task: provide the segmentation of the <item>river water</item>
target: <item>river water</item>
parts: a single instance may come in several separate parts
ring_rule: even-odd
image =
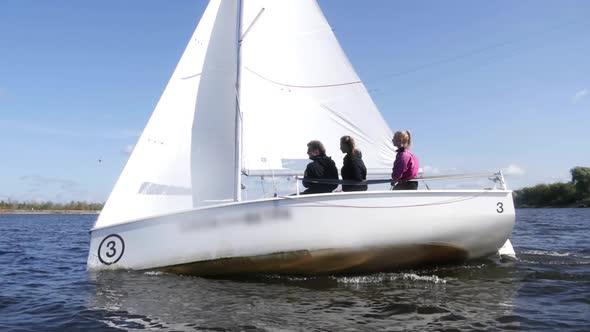
[[[89,241],[88,231],[96,220],[96,215],[0,215],[0,331],[155,330],[180,331],[417,331],[527,330],[534,331],[590,331],[590,209],[519,209],[512,239],[518,258],[514,260],[489,259],[456,265],[359,276],[295,277],[263,276],[244,278],[207,279],[148,272],[116,272],[88,273],[85,266]]]

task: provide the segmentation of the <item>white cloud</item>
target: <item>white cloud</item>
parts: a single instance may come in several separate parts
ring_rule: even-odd
[[[16,197],[16,200],[23,201],[33,200],[38,201],[48,200],[61,202],[73,200],[85,200],[86,196],[86,188],[81,184],[72,180],[48,177],[39,175],[29,175],[20,177],[22,193]]]
[[[467,172],[463,169],[454,168],[443,168],[435,167],[430,165],[426,165],[422,167],[421,166],[420,171],[423,176],[431,176],[448,175],[465,173]]]
[[[575,104],[590,94],[590,92],[588,89],[584,89],[579,91],[572,97],[572,103]]]
[[[430,176],[434,175],[438,175],[441,174],[441,170],[438,168],[429,165],[425,165],[427,166],[422,167],[423,174]]]
[[[504,175],[523,175],[525,174],[525,170],[517,165],[512,164],[507,167],[501,169]]]

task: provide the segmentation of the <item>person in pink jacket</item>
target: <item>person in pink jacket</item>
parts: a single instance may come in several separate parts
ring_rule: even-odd
[[[398,131],[395,133],[392,141],[397,150],[396,158],[393,165],[392,176],[392,180],[391,182],[393,190],[416,190],[418,187],[418,181],[410,181],[417,177],[419,169],[419,159],[410,151],[411,141],[411,135],[409,131],[405,130],[406,131]]]

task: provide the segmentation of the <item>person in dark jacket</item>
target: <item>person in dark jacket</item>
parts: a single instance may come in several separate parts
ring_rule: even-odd
[[[305,188],[307,188],[302,194],[330,193],[337,188],[338,184],[325,184],[306,181],[306,179],[331,179],[338,180],[338,170],[334,162],[330,157],[326,156],[326,152],[325,148],[321,142],[316,140],[312,140],[307,145],[308,148],[307,153],[312,162],[307,165],[302,183]]]
[[[342,180],[361,181],[366,180],[367,171],[364,163],[362,159],[362,155],[361,151],[357,149],[354,139],[350,136],[343,136],[340,140],[340,148],[342,152],[346,154],[343,160],[343,164],[341,171]],[[342,191],[367,191],[367,185],[346,185],[342,184]]]

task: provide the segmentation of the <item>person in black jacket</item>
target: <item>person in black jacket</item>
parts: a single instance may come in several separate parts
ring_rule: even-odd
[[[338,170],[334,162],[330,157],[326,156],[326,152],[325,148],[321,142],[316,140],[312,140],[307,145],[308,148],[307,153],[312,162],[307,165],[302,183],[305,188],[307,188],[302,194],[330,193],[337,188],[338,184],[325,184],[306,181],[306,179],[331,179],[338,180]]]
[[[354,139],[350,136],[343,136],[340,140],[340,148],[342,152],[346,154],[343,160],[343,165],[341,169],[341,175],[343,180],[361,181],[366,180],[367,171],[364,163],[362,159],[362,155],[361,151],[357,149]],[[346,185],[342,184],[342,191],[367,191],[367,185]]]

